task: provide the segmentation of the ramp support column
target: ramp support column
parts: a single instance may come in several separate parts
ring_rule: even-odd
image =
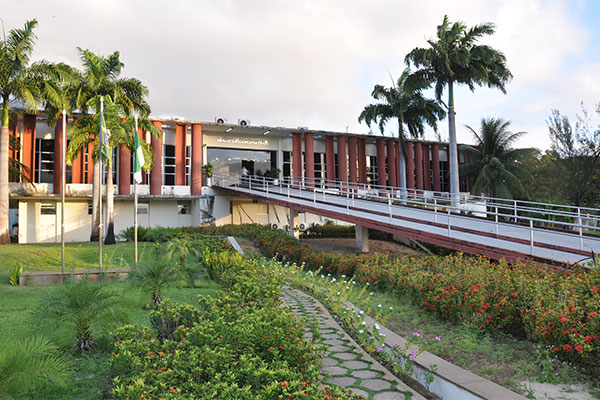
[[[359,251],[365,253],[369,252],[369,247],[368,228],[363,226],[355,225],[356,246]]]
[[[290,208],[289,211],[288,221],[289,231],[289,235],[297,239],[299,238],[300,234],[299,230],[295,230],[296,225],[297,227],[298,219],[298,211]]]

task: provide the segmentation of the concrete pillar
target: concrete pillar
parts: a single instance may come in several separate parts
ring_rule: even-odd
[[[365,253],[369,252],[369,245],[368,228],[363,226],[355,225],[355,230],[356,246],[359,251]]]
[[[54,133],[54,159],[53,182],[53,192],[56,194],[62,194],[62,174],[64,163],[62,156],[63,139],[62,138],[62,113],[58,118],[55,128]]]
[[[32,181],[34,181],[36,168],[35,163],[36,133],[36,116],[31,114],[26,114],[23,119],[22,141],[21,156],[22,163],[27,167],[27,170],[22,172]]]
[[[86,183],[89,184],[93,184],[94,172],[94,162],[93,158],[94,148],[94,142],[90,142],[88,145],[87,163],[88,167],[86,179]]]
[[[131,153],[129,149],[125,146],[121,146],[119,150],[119,168],[118,187],[118,191],[120,195],[131,195]]]
[[[355,136],[348,136],[348,169],[349,177],[348,181],[351,183],[357,183],[357,142]]]
[[[153,159],[154,161],[153,167],[151,171],[150,184],[150,195],[161,195],[162,191],[162,123],[159,121],[153,121],[152,123],[161,133],[160,137],[151,136],[151,144],[154,155]]]
[[[386,163],[385,144],[385,140],[382,138],[377,138],[376,142],[377,148],[377,166],[378,180],[377,184],[381,186],[386,186]]]
[[[366,155],[366,142],[364,138],[360,138],[357,140],[358,144],[358,175],[359,183],[367,184],[367,178]]]
[[[306,186],[309,187],[314,187],[314,144],[313,133],[307,131],[304,135],[305,157],[306,172],[305,170]]]
[[[335,181],[335,166],[334,143],[334,138],[331,136],[325,136],[326,156],[326,177],[327,181]]]
[[[346,144],[346,137],[343,135],[338,135],[337,138],[337,143],[338,165],[338,175],[340,182],[347,183],[348,181],[347,161]]]
[[[292,174],[294,183],[298,183],[302,182],[302,177],[303,173],[302,168],[302,134],[299,132],[294,132],[292,137],[293,143],[293,152],[292,150],[293,157]]]
[[[186,185],[186,149],[187,125],[183,124],[176,124],[175,129],[175,164],[176,162],[175,171],[176,174],[175,179],[175,185]]]
[[[436,143],[432,145],[432,153],[433,175],[433,189],[436,193],[441,191],[441,178],[440,173],[439,150],[439,144]]]
[[[414,145],[415,156],[416,182],[415,186],[417,190],[423,190],[423,163],[422,146],[422,142],[415,142]]]
[[[427,190],[431,190],[431,183],[430,160],[430,156],[429,145],[427,144],[423,144],[423,159],[424,171],[423,176],[424,174],[424,189]]]
[[[406,141],[407,158],[406,163],[407,185],[407,189],[415,189],[415,169],[414,150],[413,141]]]
[[[298,226],[298,211],[290,208],[289,210],[288,219],[289,232],[288,232],[290,236],[298,239],[300,234],[299,230],[296,230],[295,227]]]
[[[202,124],[192,124],[191,166],[191,195],[201,195],[202,185]]]
[[[397,174],[397,162],[395,144],[395,139],[387,139],[387,157],[388,173],[389,177],[388,181],[388,185],[392,187],[398,187]]]

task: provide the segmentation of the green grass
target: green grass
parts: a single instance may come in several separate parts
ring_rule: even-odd
[[[591,378],[556,360],[551,361],[551,356],[547,350],[537,344],[505,334],[489,334],[467,324],[455,324],[438,319],[434,314],[424,312],[408,298],[394,293],[386,292],[374,292],[368,299],[368,306],[373,310],[379,310],[380,303],[386,327],[404,337],[410,337],[414,331],[429,339],[440,336],[442,340],[438,342],[433,342],[427,350],[454,364],[510,389],[522,393],[526,392],[520,381],[535,379],[552,383],[579,383],[589,381]]]
[[[61,399],[73,400],[84,399],[104,399],[109,395],[111,378],[109,360],[110,348],[107,337],[103,339],[100,349],[88,353],[72,352],[67,350],[67,354],[73,365],[73,372],[65,388],[50,386],[35,394],[35,398],[40,400]],[[40,335],[45,332],[37,332],[32,322],[30,313],[54,287],[43,286],[31,287],[13,287],[8,285],[6,279],[0,283],[0,296],[3,300],[0,304],[0,335],[19,337],[24,337],[34,334]],[[129,316],[129,323],[134,323],[142,325],[149,325],[148,312],[141,308],[150,302],[150,295],[133,289],[128,283],[118,282],[106,283],[121,291]],[[213,295],[219,290],[219,286],[213,282],[207,281],[197,281],[199,288],[170,287],[164,291],[164,296],[174,302],[180,302],[192,304],[196,303],[200,295]]]

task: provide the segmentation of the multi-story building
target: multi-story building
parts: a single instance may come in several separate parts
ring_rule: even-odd
[[[139,203],[137,212],[140,226],[195,226],[204,224],[257,223],[286,227],[286,209],[239,198],[229,198],[214,191],[202,176],[202,166],[210,162],[214,168],[214,183],[218,183],[221,176],[238,176],[247,170],[250,175],[259,175],[278,170],[281,180],[287,178],[358,182],[370,185],[398,186],[398,144],[393,138],[360,134],[277,127],[254,126],[244,119],[235,124],[150,118],[163,135],[160,139],[144,133],[141,139],[151,143],[154,154],[154,165],[151,172],[144,174],[142,184],[138,185]],[[32,183],[13,175],[10,184],[10,214],[11,234],[21,243],[60,242],[62,154],[62,127],[60,123],[54,128],[47,125],[45,116],[24,114],[10,125],[10,132],[20,143],[20,150],[12,150],[10,156],[24,164],[24,173]],[[92,219],[93,148],[89,145],[66,169],[65,233],[67,241],[84,241],[90,238]],[[416,190],[443,192],[448,191],[448,147],[446,143],[409,140],[407,148],[407,186]],[[113,181],[115,185],[115,233],[133,225],[133,156],[127,148],[113,151]],[[298,219],[304,225],[323,222],[319,216],[303,215]],[[469,182],[462,180],[462,191],[470,190]],[[461,154],[459,163],[465,160]]]

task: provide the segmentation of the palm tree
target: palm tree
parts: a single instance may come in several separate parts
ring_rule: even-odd
[[[437,130],[437,120],[445,118],[445,112],[435,100],[427,99],[422,95],[421,91],[430,85],[426,82],[418,80],[410,75],[410,69],[406,68],[392,88],[387,88],[381,85],[375,85],[372,96],[381,103],[367,105],[358,117],[359,122],[364,120],[369,127],[378,120],[381,133],[383,134],[385,126],[390,119],[396,118],[398,122],[398,143],[400,148],[399,157],[399,185],[402,192],[406,193],[406,154],[404,129],[405,124],[412,138],[422,137],[424,132],[424,125],[427,124]]]
[[[527,192],[521,181],[532,178],[523,163],[527,157],[531,157],[535,150],[528,148],[512,149],[511,145],[526,132],[512,132],[508,130],[511,122],[500,118],[483,118],[478,132],[468,126],[467,127],[473,134],[475,141],[475,145],[463,145],[459,148],[469,155],[469,162],[460,166],[461,175],[473,178],[474,182],[472,193],[477,195],[483,193],[488,196],[505,198],[522,197],[529,198]]]
[[[0,338],[0,398],[30,398],[32,389],[38,388],[50,383],[65,385],[65,379],[69,372],[70,366],[63,355],[58,354],[56,346],[41,337],[32,337],[21,340],[17,340],[10,338]]]
[[[123,297],[116,291],[100,284],[93,284],[85,279],[79,283],[59,286],[49,293],[44,300],[34,311],[34,320],[39,324],[41,328],[56,333],[57,340],[66,346],[75,345],[78,350],[90,350],[95,346],[97,337],[106,332],[126,322],[127,316],[125,311]]]
[[[476,85],[499,89],[505,94],[505,84],[513,77],[507,66],[505,55],[487,45],[478,45],[477,41],[484,36],[493,34],[496,30],[493,23],[484,23],[468,29],[464,23],[460,22],[451,23],[445,15],[442,24],[437,27],[437,40],[428,40],[429,48],[415,48],[405,57],[405,61],[408,66],[411,62],[419,69],[414,73],[418,79],[434,84],[436,97],[439,102],[446,86],[448,90],[448,98],[449,146],[450,182],[452,205],[456,206],[458,199],[459,187],[458,160],[454,103],[454,84],[466,84],[472,92]]]
[[[78,48],[83,66],[83,72],[79,74],[78,79],[73,84],[71,90],[73,94],[72,99],[73,107],[79,109],[83,115],[89,114],[90,108],[93,104],[89,101],[96,96],[110,96],[114,103],[120,105],[126,117],[130,117],[134,111],[143,117],[149,116],[150,108],[144,97],[148,95],[148,89],[137,78],[119,78],[124,64],[119,60],[120,54],[116,51],[107,57],[97,55],[86,49]],[[101,173],[99,164],[95,158],[94,169],[92,226],[91,241],[99,240],[99,222],[98,196],[100,192],[100,177]],[[95,135],[95,131],[88,134]]]
[[[33,31],[38,22],[34,19],[26,22],[22,29],[12,29],[7,36],[0,37],[0,98],[2,102],[2,117],[0,135],[0,244],[10,243],[8,214],[9,213],[9,107],[11,102],[19,101],[29,108],[35,110],[39,101],[43,94],[40,90],[40,80],[43,76],[48,63],[43,60],[29,65],[30,58],[33,51],[36,37]]]

